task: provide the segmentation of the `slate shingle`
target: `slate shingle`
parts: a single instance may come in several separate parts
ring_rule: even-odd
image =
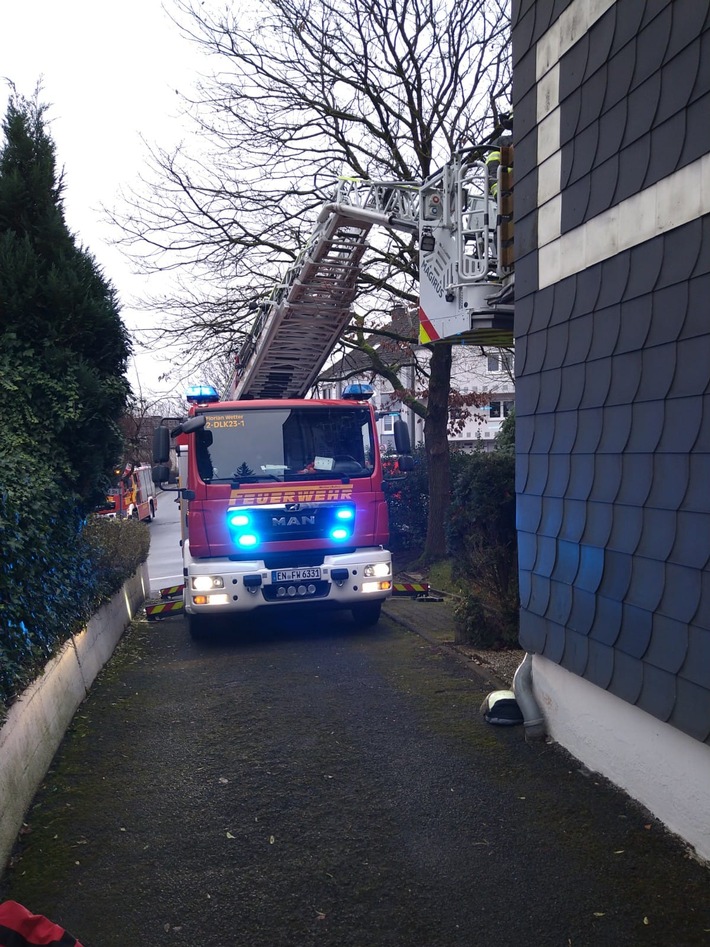
[[[653,632],[644,660],[648,664],[672,674],[676,674],[680,671],[687,659],[689,643],[689,626],[685,623],[668,617],[656,612],[653,616]]]
[[[676,676],[676,699],[673,711],[669,720],[672,725],[701,741],[706,742],[710,736],[710,690],[685,679],[681,676]]]
[[[667,721],[673,712],[676,701],[676,679],[674,675],[643,662],[643,682],[641,691],[638,697],[637,705],[641,709],[663,721]]]
[[[614,659],[614,668],[608,690],[628,703],[635,704],[641,692],[643,684],[643,667],[641,662],[619,650],[615,648]]]
[[[587,680],[603,689],[607,689],[612,677],[614,666],[614,649],[589,637],[588,642],[588,658],[585,676]]]

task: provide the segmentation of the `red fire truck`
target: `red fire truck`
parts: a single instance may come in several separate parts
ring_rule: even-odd
[[[97,511],[98,514],[109,517],[130,518],[146,521],[150,521],[155,517],[157,509],[157,499],[150,466],[135,466],[130,463],[123,468],[118,468],[115,472],[115,485],[109,489],[105,501]]]
[[[208,632],[218,616],[301,603],[328,608],[349,609],[358,625],[376,624],[383,601],[391,595],[393,583],[385,486],[372,405],[357,396],[338,400],[276,399],[219,402],[215,390],[199,385],[199,393],[187,395],[192,402],[188,417],[171,431],[162,426],[155,431],[155,481],[167,482],[170,433],[176,438],[181,506],[184,600],[191,636],[198,638]],[[403,422],[395,422],[403,471],[411,468],[408,429]]]
[[[393,585],[385,488],[374,413],[361,384],[347,397],[330,401],[309,398],[334,347],[351,320],[367,238],[373,226],[401,230],[419,237],[421,294],[420,341],[427,343],[450,337],[477,344],[510,344],[513,320],[511,251],[507,248],[509,220],[501,201],[510,195],[512,154],[499,155],[494,201],[488,164],[481,156],[493,146],[458,153],[446,167],[422,184],[340,180],[332,201],[323,207],[304,251],[267,298],[253,301],[254,321],[241,348],[224,402],[207,386],[195,386],[189,416],[171,429],[158,427],[154,442],[154,482],[164,485],[169,477],[170,433],[176,438],[182,517],[184,604],[193,637],[202,635],[219,615],[302,602],[351,610],[357,623],[374,624]],[[393,427],[401,474],[413,469],[407,424],[398,420]]]

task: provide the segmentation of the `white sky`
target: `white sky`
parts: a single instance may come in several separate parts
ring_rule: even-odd
[[[132,307],[131,301],[154,288],[148,278],[136,276],[122,252],[110,242],[119,235],[104,219],[101,206],[115,207],[120,189],[127,190],[136,183],[146,156],[142,137],[166,148],[180,140],[186,130],[179,122],[180,100],[175,89],[190,92],[203,61],[163,12],[161,0],[125,0],[110,4],[102,0],[0,0],[0,115],[5,115],[9,90],[5,78],[12,80],[20,93],[31,98],[38,80],[42,80],[42,101],[48,105],[49,132],[56,145],[58,166],[65,171],[64,205],[68,226],[81,244],[88,248],[118,291],[122,305],[122,316],[134,339],[135,354],[129,375],[136,392],[168,392],[172,385],[157,378],[171,366],[157,353],[140,352],[134,332],[150,325],[155,318]]]

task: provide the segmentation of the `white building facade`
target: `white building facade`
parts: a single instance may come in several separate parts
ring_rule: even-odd
[[[451,382],[453,390],[465,396],[476,395],[477,404],[451,411],[449,440],[452,445],[464,450],[493,450],[495,438],[505,418],[511,414],[515,407],[514,356],[509,350],[493,349],[483,351],[480,347],[457,345],[453,349]],[[385,451],[394,447],[393,422],[400,418],[408,423],[413,447],[424,443],[424,421],[398,399],[391,385],[379,376],[373,376],[364,363],[358,371],[353,357],[350,365],[346,359],[330,370],[317,387],[317,397],[338,398],[349,384],[368,383],[376,390],[373,402],[375,409],[381,416],[377,422],[381,450]],[[402,382],[407,388],[422,391],[426,385],[426,376],[421,372],[412,380],[413,368],[408,366],[401,371]],[[416,349],[416,364],[425,370],[431,356],[425,346]]]

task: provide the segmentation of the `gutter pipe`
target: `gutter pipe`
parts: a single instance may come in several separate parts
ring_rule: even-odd
[[[532,678],[532,670],[533,654],[528,652],[516,671],[513,680],[513,689],[516,701],[523,715],[526,742],[532,742],[544,739],[546,735],[546,726],[544,717],[533,693]]]

